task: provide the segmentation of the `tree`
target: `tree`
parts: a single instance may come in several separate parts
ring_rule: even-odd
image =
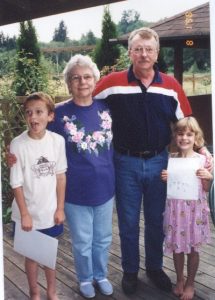
[[[145,21],[140,20],[140,14],[136,11],[132,9],[128,9],[130,10],[124,10],[122,14],[121,20],[119,22],[117,26],[117,30],[119,35],[125,34],[131,32],[136,29],[144,26],[148,27],[150,23]]]
[[[166,61],[165,62],[164,51],[162,47],[159,52],[158,61],[158,67],[161,72],[167,73],[168,69]]]
[[[210,70],[210,50],[208,49],[201,49],[189,48],[185,48],[184,51],[184,70],[187,71],[191,68],[192,65],[196,63],[197,67],[198,67],[199,71],[206,71]]]
[[[59,24],[58,28],[55,29],[52,42],[51,43],[55,42],[55,47],[65,47],[65,42],[66,44],[69,40],[69,38],[67,36],[67,28],[63,20],[59,23]],[[57,69],[59,64],[61,65],[62,64],[69,59],[70,55],[69,54],[65,52],[60,52],[62,53],[56,53],[53,55],[52,56],[52,61],[57,65]]]
[[[13,84],[17,95],[21,95],[21,96],[29,94],[36,91],[43,90],[46,85],[46,80],[44,72],[40,64],[41,53],[37,39],[36,33],[35,29],[31,20],[20,23],[20,34],[17,40],[17,58],[15,80]]]
[[[20,34],[17,40],[17,48],[18,52],[22,52],[22,56],[26,56],[24,57],[35,59],[36,63],[39,64],[40,60],[41,53],[40,50],[35,29],[31,20],[28,21],[20,23]]]
[[[95,56],[95,60],[97,64],[100,69],[105,66],[111,66],[115,64],[116,60],[119,56],[120,54],[119,47],[116,45],[110,44],[109,39],[118,37],[117,36],[116,26],[115,24],[112,20],[108,6],[105,6],[104,11],[102,26],[102,36],[101,40],[97,43],[94,55]]]
[[[95,45],[97,40],[97,39],[92,31],[90,30],[86,35],[82,34],[80,41],[80,45]]]
[[[55,31],[53,37],[53,41],[60,42],[64,42],[68,39],[67,34],[67,27],[65,25],[64,21],[62,21],[59,23],[59,27],[55,29]]]
[[[11,38],[8,36],[5,37],[4,33],[2,32],[0,32],[0,48],[1,52],[5,50],[11,50],[16,48],[16,38],[15,36]]]

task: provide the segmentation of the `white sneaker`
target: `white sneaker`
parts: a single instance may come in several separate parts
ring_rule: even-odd
[[[80,290],[80,293],[86,298],[91,299],[89,298],[94,298],[95,296],[95,290],[93,285],[92,282],[81,282],[79,286]]]
[[[107,295],[112,295],[113,293],[113,289],[112,285],[109,281],[109,280],[105,278],[105,279],[100,280],[96,282],[100,292],[102,293],[100,294]]]

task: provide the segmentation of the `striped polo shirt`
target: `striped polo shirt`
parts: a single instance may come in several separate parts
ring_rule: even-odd
[[[131,67],[127,70],[118,72],[114,72],[102,78],[98,83],[94,92],[95,99],[105,99],[110,107],[113,123],[113,140],[115,149],[127,149],[140,152],[145,151],[161,151],[170,143],[171,135],[170,123],[191,114],[192,112],[189,102],[181,86],[175,78],[162,73],[155,69],[155,75],[153,81],[147,89],[135,76]]]

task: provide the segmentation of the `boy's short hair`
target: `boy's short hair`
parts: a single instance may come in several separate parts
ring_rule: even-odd
[[[48,94],[41,92],[35,92],[31,94],[25,99],[23,106],[25,111],[27,105],[30,101],[34,101],[39,100],[44,102],[45,103],[49,113],[55,112],[54,111],[55,107],[54,103],[52,99]]]

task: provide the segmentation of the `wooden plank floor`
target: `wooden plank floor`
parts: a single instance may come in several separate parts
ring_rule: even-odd
[[[170,300],[179,299],[171,293],[166,293],[155,288],[145,274],[144,259],[143,219],[141,222],[141,237],[140,244],[141,262],[139,275],[138,290],[136,294],[128,297],[122,292],[121,285],[122,272],[120,260],[120,249],[116,214],[114,211],[113,222],[113,241],[110,253],[109,268],[109,277],[114,287],[114,291],[113,295],[108,297],[102,295],[98,292],[94,299],[97,300],[113,299],[118,300],[126,300],[130,299],[135,300]],[[28,286],[26,276],[24,270],[24,261],[23,257],[13,251],[13,240],[11,232],[12,227],[10,223],[4,226],[4,267],[5,289],[5,300],[23,300],[28,299]],[[64,234],[60,237],[57,264],[57,289],[60,300],[83,300],[84,298],[79,294],[77,281],[74,266],[74,261],[73,256],[70,250],[71,245],[66,224]],[[196,289],[195,300],[215,300],[215,229],[211,223],[212,235],[212,243],[203,247],[200,254],[200,264],[196,279]],[[170,277],[174,284],[176,280],[172,258],[171,256],[164,256],[164,269]],[[42,267],[39,273],[39,284],[41,289],[42,299],[46,299],[45,295],[46,283]]]

